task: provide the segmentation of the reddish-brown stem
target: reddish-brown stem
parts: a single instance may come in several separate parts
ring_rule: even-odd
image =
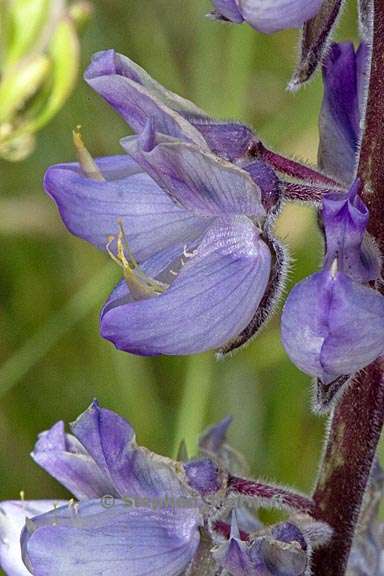
[[[271,485],[256,481],[232,476],[228,482],[228,490],[229,494],[236,494],[257,499],[260,504],[285,508],[305,513],[313,513],[315,507],[312,499],[294,491],[279,486]]]
[[[282,192],[283,198],[293,201],[314,202],[320,203],[322,200],[325,194],[332,192],[343,192],[343,189],[334,187],[333,188],[316,185],[311,185],[289,182],[282,182]]]
[[[316,504],[316,517],[329,523],[334,528],[334,536],[329,544],[315,552],[313,563],[313,576],[344,576],[352,541],[362,502],[384,421],[384,357],[371,365],[351,384],[335,410],[332,418],[328,441],[314,497]],[[373,0],[374,11],[373,22],[372,60],[369,81],[369,89],[364,131],[357,174],[361,179],[364,186],[362,196],[370,211],[369,231],[383,251],[384,249],[384,172],[383,168],[384,148],[383,127],[384,121],[384,0]]]
[[[249,153],[259,157],[278,172],[299,180],[309,183],[317,183],[322,184],[328,187],[341,187],[341,184],[329,177],[323,174],[317,170],[293,160],[280,155],[268,149],[262,144],[259,142],[254,145],[255,146],[254,151],[251,147]]]
[[[377,361],[368,368],[348,389],[333,414],[327,446],[314,497],[316,505],[315,517],[328,523],[334,530],[333,538],[328,545],[316,551],[313,558],[313,575],[318,576],[343,576],[344,574],[361,505],[380,436],[384,419],[384,361]]]

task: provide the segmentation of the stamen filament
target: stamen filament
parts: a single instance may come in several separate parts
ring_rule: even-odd
[[[81,126],[77,126],[75,131],[73,129],[73,142],[75,147],[79,162],[80,166],[86,177],[98,181],[106,181],[91,155],[87,149],[82,139],[80,131]]]
[[[138,300],[147,299],[163,293],[170,285],[156,280],[146,275],[139,265],[135,258],[129,249],[123,227],[121,222],[119,222],[119,233],[117,237],[113,236],[109,237],[106,249],[110,257],[122,268],[125,279],[131,294],[134,300]],[[116,239],[117,247],[117,254],[113,254],[110,245]],[[127,252],[128,258],[127,257],[125,252]]]

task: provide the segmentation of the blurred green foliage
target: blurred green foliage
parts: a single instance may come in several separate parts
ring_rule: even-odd
[[[46,125],[61,108],[73,89],[78,75],[80,49],[77,31],[81,28],[91,13],[91,5],[84,0],[70,5],[64,0],[0,0],[0,157],[16,161],[26,158],[34,148],[36,132]]]
[[[0,432],[0,499],[18,498],[21,489],[28,499],[58,497],[66,493],[32,462],[28,455],[38,433],[60,419],[71,422],[96,396],[102,404],[120,412],[134,424],[140,442],[163,454],[174,454],[180,440],[184,437],[192,450],[199,429],[230,413],[234,416],[230,442],[247,455],[255,475],[311,489],[322,447],[324,420],[310,413],[311,388],[309,379],[291,365],[279,341],[279,315],[247,349],[224,361],[216,361],[212,353],[189,358],[139,358],[117,351],[98,335],[98,311],[120,273],[105,255],[66,232],[51,201],[43,193],[42,180],[45,169],[51,164],[74,159],[70,131],[81,122],[84,138],[94,156],[119,153],[119,138],[127,134],[127,125],[80,80],[76,90],[57,118],[41,133],[35,152],[26,161],[16,164],[0,161]],[[159,81],[218,117],[239,119],[252,125],[266,142],[285,153],[315,162],[317,142],[317,119],[322,93],[320,76],[298,94],[289,94],[285,89],[297,56],[298,32],[292,31],[266,37],[244,26],[219,25],[203,18],[210,6],[206,0],[94,0],[95,14],[83,37],[82,64],[83,70],[94,51],[112,47],[134,59]],[[279,235],[287,242],[293,257],[288,286],[317,268],[320,260],[321,247],[314,210],[301,206],[287,207],[277,225]],[[353,37],[354,5],[344,15],[339,38]]]

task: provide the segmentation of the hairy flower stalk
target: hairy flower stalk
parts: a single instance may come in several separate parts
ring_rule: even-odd
[[[363,499],[384,421],[384,363],[382,357],[372,364],[362,373],[356,379],[346,392],[333,414],[328,441],[314,497],[317,507],[316,517],[329,523],[334,528],[334,535],[330,543],[315,553],[313,573],[317,576],[343,576]],[[382,250],[384,247],[384,206],[383,202],[384,176],[382,161],[384,150],[384,140],[382,136],[382,128],[384,120],[383,76],[382,76],[384,48],[384,0],[373,0],[373,30],[372,57],[365,125],[358,168],[358,174],[364,186],[362,197],[369,209],[370,215],[368,230]]]

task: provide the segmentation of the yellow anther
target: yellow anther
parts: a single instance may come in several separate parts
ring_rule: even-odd
[[[111,258],[122,268],[125,279],[130,291],[130,293],[134,300],[138,300],[147,299],[162,293],[170,286],[147,276],[140,266],[131,252],[128,246],[123,227],[121,222],[119,222],[119,232],[117,237],[109,236],[106,249]],[[111,251],[111,243],[116,240],[116,255]],[[127,251],[128,259],[126,255]]]
[[[20,493],[20,500],[24,502],[25,500],[25,494],[24,490],[21,490]]]
[[[73,141],[77,154],[79,163],[84,174],[89,178],[98,181],[106,181],[96,164],[94,160],[87,149],[82,139],[80,131],[81,127],[79,124],[73,132]]]

